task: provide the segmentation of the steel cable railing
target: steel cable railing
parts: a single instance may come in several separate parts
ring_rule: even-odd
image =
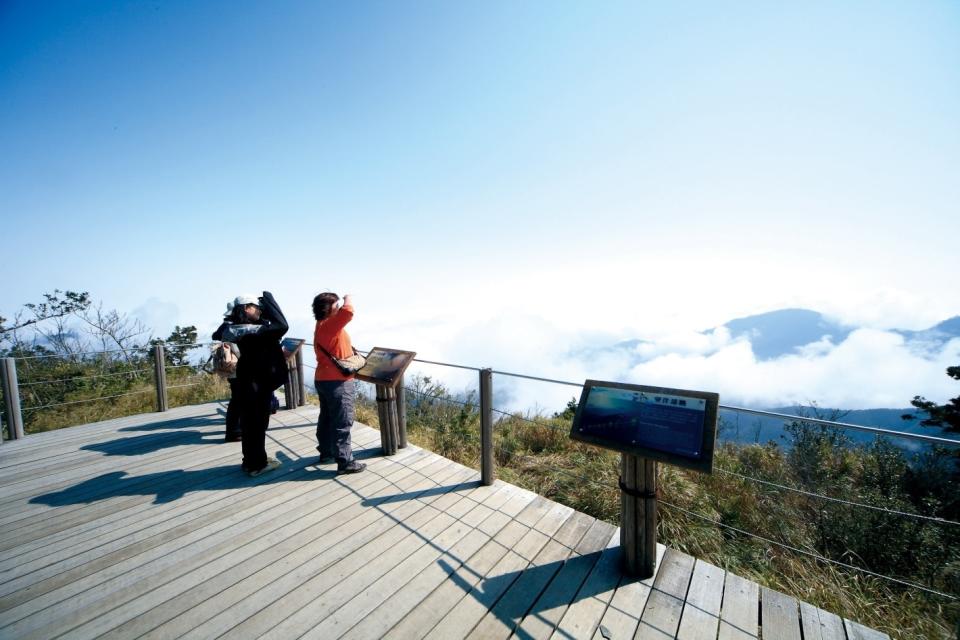
[[[172,380],[175,384],[167,384],[167,372],[186,372],[202,370],[202,363],[174,363],[168,361],[169,355],[164,349],[164,343],[157,343],[147,346],[130,348],[3,358],[4,398],[15,391],[16,399],[15,406],[7,406],[3,421],[11,438],[24,437],[23,414],[35,416],[44,411],[64,407],[71,407],[135,396],[157,393],[159,410],[166,410],[166,392],[204,385],[206,375],[178,375]],[[87,372],[58,378],[49,376],[45,379],[17,381],[16,364],[11,366],[9,362],[26,361],[47,361],[57,357],[68,367],[100,368],[99,372]],[[105,361],[98,357],[84,358],[90,356],[110,356],[110,366],[126,367],[131,365],[130,359],[116,355],[138,354],[137,363],[149,358],[153,360],[154,368],[137,368],[119,371],[104,371],[102,365]],[[186,351],[202,347],[213,343],[168,344],[175,362]],[[154,373],[152,388],[128,390],[139,385],[143,376]],[[40,373],[48,370],[47,365],[27,366],[26,372]],[[87,398],[71,399],[84,391],[105,394]],[[21,393],[29,390],[29,397],[21,397]],[[25,399],[32,400],[33,404],[23,404]],[[54,401],[57,395],[61,395],[62,401]],[[13,419],[13,428],[9,428]]]
[[[153,347],[151,346],[141,346],[125,349],[119,349],[95,351],[74,352],[59,354],[56,353],[31,356],[12,356],[17,360],[29,360],[55,358],[66,359],[74,358],[79,356],[111,354],[116,353],[126,353],[149,352]]]
[[[818,561],[838,566],[897,584],[915,589],[954,601],[960,600],[957,596],[939,591],[919,584],[878,573],[801,549],[766,537],[731,526],[708,517],[688,510],[684,508],[658,498],[658,503],[679,511],[691,517],[707,522],[711,524],[788,550],[814,559]]]
[[[48,384],[63,383],[73,382],[79,380],[84,380],[132,375],[140,373],[147,373],[152,372],[152,369],[134,369],[134,370],[115,373],[111,373],[79,376],[72,376],[68,378],[54,379],[29,382],[20,382],[18,386],[24,387]]]
[[[737,413],[763,416],[791,422],[818,425],[841,430],[854,430],[868,433],[881,437],[918,441],[933,445],[960,446],[960,441],[921,434],[915,434],[868,426],[726,405],[720,405],[720,409]],[[957,600],[956,596],[913,582],[875,572],[847,563],[822,556],[803,549],[725,524],[685,509],[667,501],[660,501],[667,507],[681,510],[688,515],[752,538],[827,563],[940,597]],[[717,467],[719,473],[783,491],[793,492],[815,500],[820,500],[851,507],[871,510],[895,517],[911,519],[925,523],[954,527],[960,523],[950,520],[830,496],[753,477]],[[493,374],[582,388],[581,384],[565,381],[496,370],[492,370]],[[505,445],[501,438],[494,445],[501,457],[509,456],[521,463],[527,461],[538,463],[537,457],[518,453]],[[491,407],[491,412],[501,415],[501,420],[508,418],[532,425],[556,429],[557,426]],[[554,468],[557,472],[580,482],[585,482],[610,490],[610,485],[560,468]],[[453,403],[465,407],[477,407],[477,403],[468,403],[452,398],[426,394],[415,389],[404,387],[409,391],[440,401]],[[413,362],[476,371],[484,371],[479,368],[417,358]]]
[[[147,389],[121,394],[71,401],[26,407],[21,410],[25,412],[62,406],[74,405],[124,397],[149,393],[153,393],[153,389]]]
[[[788,486],[741,474],[719,467],[713,467],[716,472],[732,476],[748,481],[807,496],[813,498],[855,507],[873,510],[893,515],[911,518],[945,525],[960,526],[960,522],[914,513],[901,511],[854,501],[847,500]],[[534,420],[518,414],[507,412],[493,408],[493,411],[505,417],[517,420],[533,425],[555,430],[560,430],[557,426],[542,421]]]
[[[823,556],[758,534],[740,529],[660,499],[662,504],[688,516],[760,541],[827,563],[953,600],[958,597],[918,584],[878,573]],[[831,428],[871,433],[879,437],[898,438],[924,442],[928,444],[959,446],[960,442],[946,438],[901,432],[881,428],[733,406],[720,405],[720,409],[750,415],[755,415],[787,421],[821,425]],[[815,499],[851,507],[868,509],[898,517],[914,519],[933,524],[955,526],[960,523],[945,519],[876,506],[826,495],[758,478],[717,467],[718,472],[727,476]],[[416,358],[414,362],[477,372],[487,372],[502,376],[581,388],[583,384],[555,379]],[[101,397],[28,407],[23,410],[28,411],[107,400],[148,393],[153,390],[147,389]],[[421,397],[452,404],[479,412],[481,403],[471,402],[429,393],[420,389],[404,386],[404,390]],[[33,381],[24,383],[24,387],[86,379],[114,377],[149,372],[149,368],[138,370],[61,379]],[[501,416],[500,423],[506,418],[522,423],[558,430],[557,426],[525,416],[500,410],[488,405],[490,411]],[[520,462],[539,462],[537,457],[522,453],[509,447],[501,437],[495,444],[501,455]],[[579,482],[584,482],[610,490],[609,484],[560,468],[553,468],[559,473]],[[155,347],[137,348],[70,354],[66,357],[141,352]],[[202,381],[183,384],[166,385],[164,389],[177,389],[200,386]],[[163,371],[198,367],[190,364],[172,365],[164,362]],[[185,345],[169,345],[173,348],[197,348],[215,343],[204,342]],[[416,426],[431,431],[439,436],[450,435],[425,424]],[[61,357],[56,354],[36,356],[24,356],[21,360]],[[302,363],[303,368],[317,369],[312,365]]]

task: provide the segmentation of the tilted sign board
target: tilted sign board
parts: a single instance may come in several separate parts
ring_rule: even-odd
[[[572,439],[614,450],[711,474],[716,431],[719,396],[715,393],[586,380],[570,433]]]
[[[415,352],[375,347],[366,356],[367,360],[366,365],[357,372],[356,378],[367,382],[390,387],[396,386],[406,369],[413,360],[416,354]]]
[[[292,338],[284,338],[281,342],[281,347],[286,358],[290,358],[296,355],[306,341],[302,339]]]

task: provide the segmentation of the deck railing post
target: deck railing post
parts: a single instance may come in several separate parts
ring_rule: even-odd
[[[396,386],[396,410],[398,425],[398,448],[403,449],[408,445],[406,423],[406,411],[405,392],[403,376],[401,374]]]
[[[287,410],[294,409],[297,405],[297,400],[296,395],[299,390],[299,383],[296,379],[296,371],[294,362],[292,357],[287,357],[285,362],[287,373],[283,386],[285,402],[284,408]]]
[[[481,435],[481,483],[485,486],[492,485],[495,479],[494,464],[493,437],[492,384],[492,370],[487,368],[481,370],[479,374]]]
[[[11,357],[2,358],[2,365],[0,365],[0,376],[2,376],[2,387],[6,408],[6,417],[10,439],[22,439],[24,435],[22,416],[19,393],[19,389],[15,359]],[[0,440],[2,440],[2,433],[0,433]]]
[[[157,344],[154,348],[155,382],[157,397],[157,412],[164,412],[168,409],[166,376],[164,348],[162,344]]]
[[[302,349],[297,349],[295,358],[298,383],[298,391],[297,406],[304,406],[305,404],[306,393],[304,373],[304,364],[303,360]]]

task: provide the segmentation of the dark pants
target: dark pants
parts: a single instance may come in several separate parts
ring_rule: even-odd
[[[241,433],[239,402],[236,398],[238,394],[237,386],[237,381],[234,377],[227,380],[231,390],[231,396],[227,407],[226,416],[226,438],[231,439],[240,437]]]
[[[235,401],[239,400],[239,417],[242,434],[243,469],[248,470],[260,470],[266,465],[265,434],[268,427],[271,411],[272,390],[263,391],[263,386],[248,382],[238,380],[235,388],[240,393],[235,393],[233,397]]]
[[[354,419],[355,387],[354,380],[345,381],[315,381],[315,386],[319,397],[320,411],[317,427],[318,450],[321,457],[335,457],[339,467],[345,465],[353,459],[351,448],[351,438],[350,434]]]

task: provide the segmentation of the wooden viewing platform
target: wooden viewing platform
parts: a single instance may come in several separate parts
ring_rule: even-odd
[[[284,462],[283,468],[253,479],[240,472],[240,443],[223,443],[222,404],[208,404],[96,423],[35,435],[0,446],[0,638],[17,638],[313,638],[568,638],[873,639],[887,636],[758,585],[682,553],[660,547],[656,577],[642,582],[619,573],[619,534],[615,527],[507,483],[480,486],[479,473],[412,445],[391,457],[380,457],[379,432],[358,424],[354,430],[355,449],[369,465],[365,473],[337,477],[334,465],[318,466],[314,432],[317,409],[308,406],[273,416],[266,449]]]

